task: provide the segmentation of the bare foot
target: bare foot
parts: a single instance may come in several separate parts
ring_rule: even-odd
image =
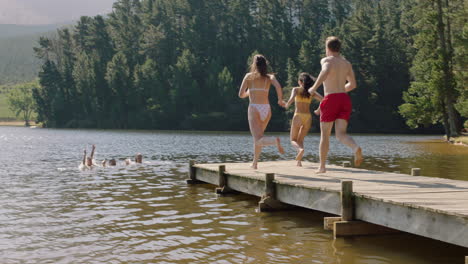
[[[324,168],[319,168],[316,172],[316,174],[321,174],[326,173],[326,169]]]
[[[278,150],[280,154],[284,154],[285,153],[284,149],[281,145],[280,138],[278,137],[276,138],[277,146]]]
[[[303,157],[304,153],[304,149],[302,148],[300,148],[296,157],[296,160],[301,161]]]
[[[258,169],[257,163],[252,163],[250,167],[251,168],[256,170],[257,169]]]
[[[297,166],[300,167],[302,167],[302,163],[299,159],[297,162]]]
[[[360,167],[361,163],[362,165],[363,159],[362,150],[359,146],[355,153],[355,156],[354,161],[355,167]]]

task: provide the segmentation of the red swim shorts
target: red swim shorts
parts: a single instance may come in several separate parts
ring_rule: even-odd
[[[332,94],[329,94],[325,96],[320,105],[320,112],[321,110],[320,118],[320,122],[332,122],[338,119],[343,119],[349,121],[352,109],[352,105],[350,97],[347,93],[336,93]]]

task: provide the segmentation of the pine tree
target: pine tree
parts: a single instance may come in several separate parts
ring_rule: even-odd
[[[128,63],[126,57],[122,52],[118,52],[109,63],[107,67],[106,79],[111,92],[109,95],[112,101],[110,116],[110,120],[112,120],[113,124],[117,128],[128,128],[129,114],[129,105],[128,98],[131,91],[131,87],[132,82],[130,76],[130,71]]]

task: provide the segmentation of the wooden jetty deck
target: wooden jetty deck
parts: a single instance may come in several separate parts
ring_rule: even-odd
[[[198,164],[191,162],[188,183],[207,183],[220,186],[216,189],[219,194],[235,191],[262,197],[259,205],[260,211],[273,210],[280,210],[288,205],[298,206],[341,216],[324,219],[324,227],[334,231],[335,236],[378,234],[402,231],[438,240],[468,248],[468,182],[437,178],[374,171],[330,165],[326,174],[315,174],[318,164],[303,161],[303,167],[295,167],[295,161],[276,161],[274,162],[260,162],[258,171],[251,169],[248,163]]]

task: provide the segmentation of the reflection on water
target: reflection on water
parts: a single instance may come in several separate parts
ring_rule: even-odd
[[[322,229],[324,214],[307,210],[289,212],[265,213],[254,212],[259,198],[243,195],[217,197],[211,185],[189,186],[185,184],[187,161],[193,159],[202,162],[250,161],[251,157],[251,140],[248,134],[112,131],[55,130],[0,127],[0,187],[0,247],[1,263],[267,263],[463,263],[463,257],[468,254],[465,249],[407,234],[334,240],[331,233]],[[421,167],[423,175],[468,180],[468,148],[427,140],[435,137],[405,136],[367,136],[356,136],[356,140],[363,146],[367,157],[364,168],[407,173],[413,167]],[[83,148],[97,143],[96,160],[115,158],[121,162],[139,152],[143,153],[145,164],[126,167],[102,168],[81,172],[77,169]],[[336,163],[351,159],[349,150],[332,141],[331,150],[331,162]],[[307,160],[317,161],[318,135],[311,135],[306,139]],[[295,151],[288,146],[286,155],[280,157],[273,149],[265,149],[264,159],[292,159]],[[288,142],[287,134],[281,134],[283,142]]]

